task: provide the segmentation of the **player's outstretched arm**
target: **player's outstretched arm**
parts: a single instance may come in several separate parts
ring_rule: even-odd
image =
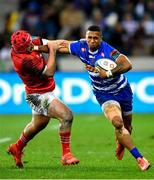
[[[71,53],[69,51],[69,45],[71,42],[72,41],[62,40],[48,40],[48,43],[52,44],[53,47],[55,51],[57,51],[59,53],[63,54],[67,54]],[[33,50],[36,51],[38,51],[42,53],[49,53],[49,50],[48,45],[41,45],[39,46],[34,46]]]

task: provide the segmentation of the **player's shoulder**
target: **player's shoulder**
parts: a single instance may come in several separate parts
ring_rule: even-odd
[[[29,61],[33,61],[35,59],[33,55],[32,54],[32,53],[27,54],[23,54],[17,53],[12,49],[14,48],[11,48],[11,57],[12,61],[17,62],[15,63],[21,64],[25,61],[28,62]]]
[[[74,50],[82,53],[83,51],[84,53],[86,48],[87,50],[87,44],[85,39],[79,39],[81,40],[74,41],[70,44],[70,48],[73,48]]]
[[[78,41],[82,44],[80,45],[87,45],[87,43],[86,39],[81,39]]]
[[[11,56],[13,60],[19,59],[23,59],[21,58],[24,57],[24,54],[17,53],[12,47],[11,49]]]
[[[110,44],[104,41],[103,40],[102,45],[104,49],[104,50],[108,51],[112,54],[113,53],[114,55],[115,52],[119,52],[120,53],[117,49]]]
[[[74,44],[82,45],[86,44],[86,40],[84,39],[80,39],[78,40],[70,42]]]
[[[106,47],[111,46],[108,42],[104,41],[102,41],[101,44],[101,46]]]

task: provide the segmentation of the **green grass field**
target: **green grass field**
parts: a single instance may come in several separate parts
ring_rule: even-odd
[[[73,166],[62,166],[60,162],[61,156],[61,148],[58,135],[58,121],[53,120],[49,123],[47,128],[45,129],[32,140],[25,149],[25,156],[23,157],[24,165],[24,169],[17,169],[14,164],[12,157],[7,154],[6,150],[9,144],[16,141],[24,127],[30,120],[32,116],[26,115],[8,115],[4,116],[0,115],[0,178],[3,179],[71,179],[154,179],[154,169],[153,165],[147,172],[141,172],[138,168],[135,160],[127,150],[125,154],[123,161],[118,161],[115,157],[115,147],[114,132],[112,127],[109,122],[105,119],[103,115],[75,115],[74,122],[72,129],[72,148],[73,154],[81,160],[80,164]],[[136,145],[147,159],[153,164],[154,160],[154,114],[135,114],[133,124],[133,137]]]

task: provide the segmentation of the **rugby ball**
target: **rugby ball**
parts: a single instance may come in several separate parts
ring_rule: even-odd
[[[114,69],[117,65],[114,61],[111,60],[106,58],[102,58],[102,59],[97,60],[95,64],[95,66],[98,66],[103,69],[107,71],[110,70]]]

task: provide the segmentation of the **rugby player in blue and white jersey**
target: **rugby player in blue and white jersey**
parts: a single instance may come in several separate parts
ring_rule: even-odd
[[[145,159],[133,143],[131,136],[132,126],[131,127],[132,115],[132,92],[129,84],[126,77],[122,74],[132,69],[132,65],[128,58],[107,43],[102,40],[102,33],[100,27],[93,25],[87,29],[85,38],[78,41],[70,42],[72,41],[61,40],[53,41],[56,50],[61,53],[69,53],[76,56],[85,64],[89,74],[92,84],[94,94],[104,113],[107,118],[115,128],[115,133],[117,145],[116,154],[117,159],[122,160],[124,153],[124,149],[127,148],[137,161],[138,165],[142,171],[146,170],[150,167],[150,163]],[[95,67],[96,61],[105,58],[110,59],[118,65],[114,69],[107,71],[97,67]],[[44,47],[34,47],[34,49],[41,51],[47,52],[48,50]]]

